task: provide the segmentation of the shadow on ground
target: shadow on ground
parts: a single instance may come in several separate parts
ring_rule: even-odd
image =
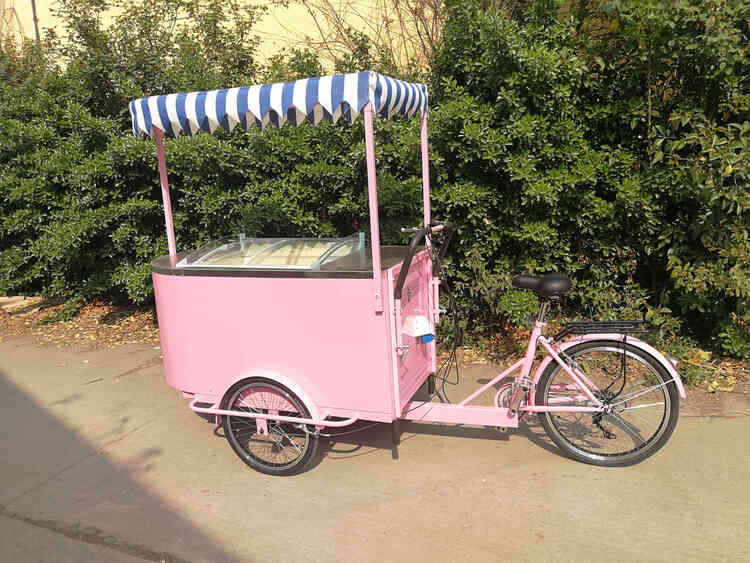
[[[0,410],[5,421],[17,420],[17,425],[3,424],[0,434],[0,450],[5,458],[0,469],[0,514],[24,523],[51,531],[82,542],[105,546],[125,554],[146,560],[175,563],[187,561],[154,545],[146,545],[139,540],[139,526],[149,528],[156,525],[168,535],[163,544],[174,543],[176,534],[187,544],[200,545],[200,559],[210,561],[231,561],[223,548],[208,537],[195,525],[178,514],[152,491],[148,490],[133,477],[134,473],[149,470],[151,461],[162,453],[160,448],[145,448],[131,466],[121,466],[107,460],[107,447],[97,449],[9,380],[7,376],[0,372]],[[54,503],[55,487],[66,487],[71,480],[72,487],[87,491],[77,497],[69,514],[104,515],[107,519],[118,514],[139,524],[125,527],[132,534],[127,538],[113,534],[104,527],[100,528],[74,521],[51,518],[46,514],[45,505]],[[80,399],[74,394],[50,404],[73,403]],[[41,494],[43,500],[32,504],[33,510],[28,509],[29,499]],[[4,548],[0,545],[0,560],[5,560]]]

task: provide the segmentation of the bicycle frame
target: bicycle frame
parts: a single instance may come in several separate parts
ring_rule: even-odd
[[[547,324],[537,320],[532,331],[524,358],[512,366],[463,400],[460,405],[465,405],[469,403],[486,390],[515,371],[520,370],[519,376],[515,380],[520,383],[523,378],[529,378],[537,350],[537,343],[541,344],[548,353],[565,371],[573,380],[586,397],[598,407],[557,407],[525,405],[520,410],[531,412],[551,412],[560,411],[571,412],[575,411],[582,412],[599,412],[601,403],[593,394],[592,389],[597,390],[595,385],[581,372],[573,369],[562,359],[549,340],[544,337],[542,333]],[[532,381],[534,385],[538,382],[538,377]]]
[[[543,336],[543,332],[548,323],[542,321],[547,311],[547,305],[543,302],[541,310],[532,330],[524,357],[455,405],[438,403],[411,401],[404,408],[402,419],[492,425],[502,427],[518,427],[519,414],[527,413],[562,412],[596,413],[605,411],[605,407],[595,394],[598,388],[582,371],[571,365],[565,360],[565,349],[582,342],[596,340],[622,341],[627,337],[623,334],[591,334],[567,340],[559,344]],[[570,376],[572,383],[564,384],[567,391],[581,391],[575,399],[591,401],[592,406],[534,405],[534,389],[545,369],[553,360]],[[516,386],[511,399],[511,406],[526,383],[528,404],[518,404],[517,413],[512,413],[512,408],[498,408],[498,395],[503,391],[497,391],[493,407],[482,407],[470,405],[473,400],[492,387],[515,372],[519,372],[515,378]],[[663,366],[672,379],[664,384],[674,383],[681,397],[685,398],[685,391],[679,375],[668,359],[646,343],[631,337],[626,340],[631,345],[647,353]],[[542,361],[532,376],[531,372],[539,345],[549,354]],[[494,416],[488,416],[488,411],[494,412]],[[559,400],[569,401],[571,397]]]
[[[531,383],[532,388],[538,381],[541,372],[536,372],[533,380],[530,376],[539,344],[546,350],[550,357],[560,365],[574,382],[573,386],[595,405],[590,407],[576,406],[552,406],[522,405],[517,409],[521,412],[587,412],[594,413],[603,411],[603,405],[593,393],[598,389],[583,373],[566,363],[552,341],[542,336],[547,323],[537,320],[532,330],[524,357],[455,405],[428,402],[412,401],[405,406],[402,418],[410,420],[418,420],[440,422],[449,422],[517,427],[518,423],[518,414],[510,414],[511,409],[506,408],[473,406],[469,404],[479,396],[505,378],[518,371],[516,393],[520,393],[521,383],[525,380]],[[488,421],[486,411],[491,411],[492,415]]]

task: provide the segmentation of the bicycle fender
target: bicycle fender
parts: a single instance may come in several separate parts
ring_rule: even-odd
[[[686,398],[684,386],[680,376],[673,364],[659,351],[647,343],[637,338],[628,336],[627,343],[647,353],[663,366],[674,382],[681,398]],[[598,340],[611,340],[622,341],[625,335],[621,334],[586,334],[568,340],[558,345],[558,350],[563,351],[577,344],[584,342]],[[533,380],[536,384],[546,368],[554,359],[548,354],[543,360],[534,373]]]
[[[276,370],[262,369],[247,372],[236,378],[225,388],[220,396],[221,401],[232,386],[241,381],[255,378],[264,379],[278,383],[282,385],[297,395],[302,402],[307,408],[310,413],[312,419],[316,419],[320,418],[320,412],[315,403],[300,384],[300,380],[309,386],[312,384],[305,378],[295,374],[293,378]]]

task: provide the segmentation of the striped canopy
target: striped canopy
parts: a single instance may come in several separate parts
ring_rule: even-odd
[[[351,123],[360,114],[367,103],[371,102],[375,111],[385,119],[395,115],[411,116],[418,110],[423,113],[427,108],[427,90],[424,84],[410,83],[384,76],[372,71],[305,79],[289,82],[209,91],[153,96],[132,101],[129,105],[135,136],[147,136],[152,134],[152,128],[160,128],[167,136],[194,135],[202,130],[211,133],[220,127],[230,131],[238,124],[245,128],[252,124],[263,127],[270,123],[278,127],[287,122],[296,126],[305,122],[317,124],[322,118],[334,123],[342,116]]]

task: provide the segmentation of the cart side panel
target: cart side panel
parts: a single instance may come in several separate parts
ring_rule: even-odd
[[[171,386],[179,390],[219,400],[228,387],[239,378],[265,374],[278,374],[298,383],[315,403],[318,410],[334,409],[341,415],[359,413],[361,419],[392,420],[393,412],[391,359],[387,332],[387,316],[375,313],[372,306],[372,279],[332,279],[181,276],[154,273],[155,296],[160,327],[166,379]]]
[[[422,315],[432,320],[432,295],[430,283],[431,277],[430,260],[427,251],[422,251],[412,260],[402,293],[401,308],[399,318],[402,326],[396,326],[395,331],[401,334],[396,338],[403,346],[409,346],[408,352],[404,355],[396,355],[396,368],[398,372],[399,404],[398,409],[405,405],[434,369],[436,348],[435,342],[423,343],[418,339],[404,333],[403,326],[410,315]],[[401,263],[389,270],[393,280],[397,279],[402,266]],[[389,300],[394,308],[394,288],[392,285],[389,289]]]

